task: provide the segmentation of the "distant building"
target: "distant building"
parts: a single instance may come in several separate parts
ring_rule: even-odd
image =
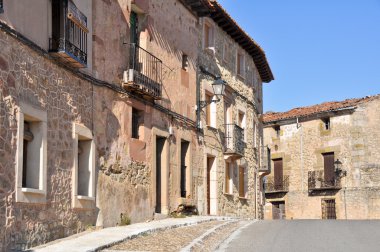
[[[379,114],[380,102],[380,96],[373,96],[363,98],[346,100],[341,102],[329,102],[313,106],[298,108],[282,113],[269,113],[264,115],[264,140],[271,150],[272,169],[270,174],[263,179],[266,200],[265,219],[380,219],[380,151],[378,147],[380,143],[380,118]]]

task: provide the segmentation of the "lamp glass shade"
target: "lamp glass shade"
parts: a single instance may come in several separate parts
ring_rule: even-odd
[[[341,170],[342,162],[338,159],[334,162],[335,168],[335,169],[339,170],[340,168]]]
[[[217,81],[216,79],[212,85],[214,93],[214,95],[219,96],[223,96],[225,94],[225,90],[226,82],[221,79],[217,79]]]

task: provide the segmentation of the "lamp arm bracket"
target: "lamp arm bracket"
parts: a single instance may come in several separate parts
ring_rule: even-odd
[[[199,105],[200,109],[201,109],[207,106],[212,103],[215,103],[220,101],[220,99],[213,99],[215,100],[207,101],[199,101]]]

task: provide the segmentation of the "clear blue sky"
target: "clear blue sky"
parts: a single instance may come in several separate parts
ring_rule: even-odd
[[[380,0],[251,0],[218,0],[240,25],[265,51],[276,80],[264,85],[264,111],[284,111],[297,107],[311,105],[327,101],[343,100],[347,98],[363,97],[380,93]]]

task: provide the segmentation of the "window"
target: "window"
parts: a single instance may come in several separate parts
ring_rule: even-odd
[[[323,153],[324,165],[324,174],[325,186],[334,186],[335,184],[335,176],[334,157],[334,152],[329,152],[331,153]]]
[[[73,147],[74,154],[73,163],[73,198],[72,196],[73,204],[73,208],[93,208],[95,200],[95,145],[93,140],[92,131],[85,126],[73,123],[73,138],[74,142]]]
[[[188,71],[189,62],[188,61],[188,55],[184,54],[182,56],[182,69]]]
[[[135,108],[132,108],[132,138],[139,139],[143,138],[142,137],[140,133],[140,126],[142,125],[143,121],[143,111],[141,111]]]
[[[49,47],[49,52],[56,54],[63,61],[73,67],[78,68],[87,67],[88,32],[89,33],[87,17],[78,9],[72,0],[64,1],[56,0],[52,0],[52,36]],[[76,61],[72,61],[67,59],[68,56]],[[61,54],[63,50],[66,54]]]
[[[253,135],[254,140],[253,138],[254,144],[254,148],[257,148],[257,134],[258,136],[257,132],[258,128],[257,130],[257,126],[256,122],[253,122],[253,131],[254,137]]]
[[[225,162],[225,194],[232,194],[233,192],[233,180],[232,182],[233,174],[233,164],[232,164],[229,162]]]
[[[4,12],[3,1],[4,0],[0,0],[0,13],[3,13]]]
[[[326,118],[322,119],[324,126],[324,130],[330,130],[331,127],[330,122],[330,118]]]
[[[246,168],[240,166],[239,169],[239,197],[241,198],[245,198],[247,197],[246,192],[247,194],[247,188],[248,180],[247,182],[248,177],[247,175]]]
[[[47,149],[47,112],[22,103],[20,106],[20,111],[18,114],[18,131],[17,136],[18,140],[17,149],[16,174],[16,202],[43,203],[46,199],[46,193]]]
[[[228,62],[229,54],[230,53],[228,53],[230,49],[228,48],[228,44],[225,42],[223,46],[223,60],[226,62]]]
[[[240,77],[244,77],[245,64],[244,59],[244,55],[242,53],[238,52],[237,55],[237,73]]]
[[[212,96],[208,93],[206,93],[205,96],[205,101],[209,104],[206,107],[206,123],[207,125],[211,125],[211,116],[210,105],[211,105],[210,103],[212,99]]]
[[[274,128],[274,129],[276,133],[276,137],[279,138],[281,134],[281,127],[278,125],[277,124]]]
[[[206,124],[211,127],[216,128],[216,108],[217,110],[216,104],[215,102],[209,103],[213,100],[216,100],[210,93],[206,91],[205,94],[205,100],[208,104],[206,107],[205,113],[206,117]]]
[[[322,219],[336,219],[336,218],[335,199],[322,199]]]
[[[205,22],[204,27],[204,48],[213,48],[214,46],[214,34],[212,25],[207,22]]]
[[[245,131],[246,125],[246,117],[244,112],[240,111],[238,113],[238,126],[243,129],[243,140],[246,141],[246,129]]]

